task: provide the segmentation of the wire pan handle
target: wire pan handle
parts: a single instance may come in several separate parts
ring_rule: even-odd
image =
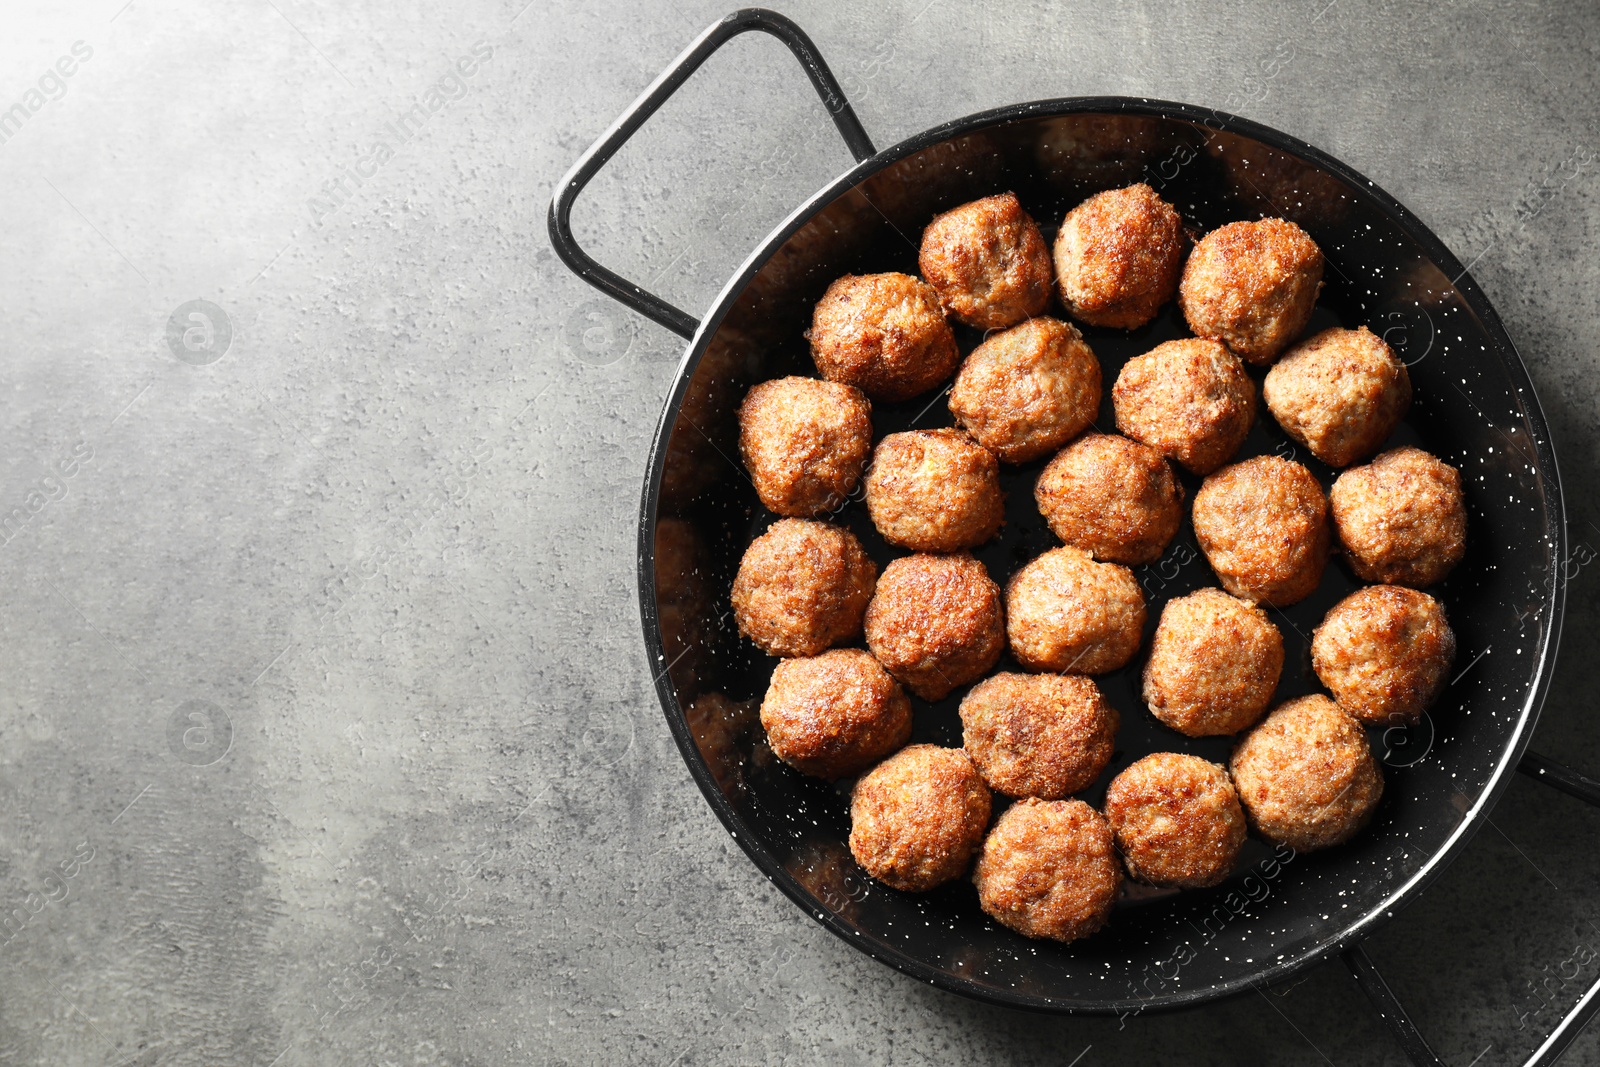
[[[1343,952],[1343,957],[1360,987],[1377,1010],[1415,1067],[1447,1067],[1429,1045],[1362,947],[1358,944]],[[1526,1062],[1523,1067],[1550,1067],[1600,1008],[1600,979],[1584,992],[1573,1008],[1552,1030],[1545,1040]],[[1533,779],[1600,808],[1600,781],[1533,752],[1526,752],[1517,769]]]
[[[857,162],[875,155],[875,149],[837,81],[810,38],[792,21],[768,9],[748,8],[734,12],[708,28],[666,68],[579,159],[559,183],[549,209],[548,226],[551,243],[566,265],[583,279],[621,303],[689,340],[700,326],[696,318],[600,264],[580,248],[572,232],[570,214],[579,194],[623,145],[700,66],[726,42],[748,31],[763,31],[784,42],[799,61]]]

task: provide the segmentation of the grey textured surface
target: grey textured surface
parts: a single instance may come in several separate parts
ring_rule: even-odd
[[[1285,988],[1187,1013],[1129,1021],[1034,1018],[963,1001],[898,976],[827,935],[768,886],[718,826],[689,780],[653,702],[634,600],[635,510],[648,443],[681,343],[609,306],[558,264],[543,235],[552,181],[722,5],[692,0],[638,6],[475,0],[452,5],[106,0],[6,5],[0,106],[39,104],[0,147],[4,211],[0,582],[0,1064],[479,1065],[534,1063],[1402,1063],[1398,1052],[1338,964]],[[1560,448],[1575,546],[1564,652],[1535,748],[1600,767],[1590,635],[1600,615],[1597,383],[1600,342],[1600,13],[1495,1],[1398,9],[1350,0],[1247,10],[1222,3],[1012,6],[912,0],[901,4],[780,3],[820,44],[880,146],[970,111],[1035,97],[1109,93],[1165,97],[1237,110],[1339,154],[1415,209],[1475,271],[1528,360]],[[1466,857],[1369,946],[1450,1063],[1516,1064],[1562,1005],[1600,972],[1598,813],[1519,781]],[[747,37],[712,61],[598,180],[577,214],[580,232],[602,259],[697,311],[768,228],[849,160],[786,52]],[[169,317],[195,298],[222,308],[233,336],[219,357],[219,334],[169,346]],[[93,52],[59,83],[45,73],[80,40]],[[1600,1064],[1600,1031],[1579,1038],[1567,1062]]]

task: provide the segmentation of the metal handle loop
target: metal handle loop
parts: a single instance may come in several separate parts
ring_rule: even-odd
[[[689,340],[700,325],[694,317],[603,266],[580,248],[571,230],[570,216],[574,203],[585,186],[659,107],[719,48],[734,37],[755,29],[780,39],[798,59],[857,162],[876,154],[874,147],[838,83],[811,40],[794,22],[768,9],[752,8],[735,11],[706,30],[686,48],[592,145],[561,180],[549,208],[548,227],[553,248],[572,271],[609,296]]]

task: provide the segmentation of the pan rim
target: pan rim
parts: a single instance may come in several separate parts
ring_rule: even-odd
[[[1254,139],[1324,169],[1365,192],[1448,277],[1465,302],[1483,322],[1497,357],[1526,396],[1527,430],[1544,493],[1543,516],[1548,554],[1557,569],[1568,551],[1562,484],[1547,422],[1529,371],[1489,300],[1465,268],[1429,227],[1377,183],[1314,146],[1281,131],[1217,109],[1145,98],[1100,96],[1051,98],[985,110],[931,127],[853,165],[798,205],[750,253],[716,295],[679,362],[654,433],[641,500],[637,565],[642,628],[660,705],[687,767],[713,811],[759,871],[824,928],[863,953],[913,978],[969,998],[1016,1009],[1051,1014],[1132,1015],[1194,1007],[1288,979],[1359,943],[1410,903],[1468,846],[1507,787],[1532,735],[1550,687],[1564,617],[1565,583],[1553,582],[1546,600],[1550,615],[1536,659],[1538,670],[1526,693],[1511,737],[1486,783],[1453,832],[1410,878],[1393,889],[1383,900],[1309,948],[1261,967],[1248,976],[1150,996],[1068,1001],[995,989],[941,970],[888,945],[864,941],[858,929],[822,905],[747,830],[722,793],[700,754],[670,680],[655,602],[654,544],[666,442],[679,413],[690,377],[736,299],[772,254],[827,203],[873,174],[910,155],[950,139],[1017,120],[1086,113],[1126,113],[1191,122]]]

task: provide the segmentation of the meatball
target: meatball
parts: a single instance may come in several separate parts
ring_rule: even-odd
[[[1143,757],[1116,776],[1106,792],[1105,813],[1130,876],[1149,884],[1179,888],[1205,888],[1222,882],[1233,869],[1248,830],[1234,785],[1223,767],[1191,755],[1162,752]]]
[[[1089,554],[1071,546],[1049,550],[1020,569],[1012,578],[1006,593],[1007,630],[1011,649],[1017,660],[1029,670],[1096,674],[1123,667],[1137,650],[1147,613],[1142,593],[1130,569],[1116,564],[1095,562]]]
[[[989,337],[966,358],[956,378],[948,403],[952,415],[978,442],[1009,463],[1023,463],[1053,452],[1092,424],[1099,407],[1102,383],[1099,362],[1074,325],[1041,316]]]
[[[1282,634],[1259,607],[1212,587],[1167,602],[1157,626],[1143,674],[1143,697],[1153,715],[1164,724],[1189,737],[1232,735],[1256,722],[1267,709],[1280,677],[1285,658]]]
[[[1254,420],[1255,388],[1241,362],[1220,343],[1198,339],[1183,339],[1166,342],[1126,363],[1112,388],[1116,425],[1123,434],[1154,448],[1196,474],[1206,475],[1231,458],[1243,443]]]
[[[1462,558],[1465,550],[1466,515],[1459,471],[1415,447],[1403,447],[1380,454],[1369,464],[1342,472],[1330,492],[1333,520],[1350,567],[1364,581],[1420,587],[1439,583]]]
[[[866,643],[884,667],[917,695],[929,700],[940,700],[956,688],[976,680],[994,666],[1006,644],[1001,594],[981,562],[966,554],[952,555],[912,555],[894,560],[886,566],[865,616]]]
[[[843,528],[810,520],[782,519],[756,538],[745,552],[732,587],[731,599],[738,630],[769,654],[779,656],[812,656],[860,634],[864,615],[873,593],[877,569],[853,534]]]
[[[1054,244],[1054,259],[1061,299],[1071,315],[1091,325],[1132,329],[1146,324],[1175,293],[1186,240],[1179,214],[1147,185],[1142,183],[1123,188],[1099,192],[1067,213]]]
[[[999,817],[983,844],[973,876],[982,910],[1002,924],[1028,937],[1072,941],[1093,934],[1107,922],[1120,889],[1122,874],[1110,827],[1100,814],[1081,800],[1018,800]]]
[[[960,322],[981,329],[1001,329],[1042,313],[1048,308],[1051,284],[1051,262],[1048,248],[1036,224],[1012,192],[1008,192],[961,205],[936,217],[923,232],[918,269],[939,295],[950,315]]]
[[[1402,587],[1370,586],[1354,592],[1333,607],[1313,634],[1311,645],[1312,663],[1317,676],[1332,693],[1339,707],[1363,722],[1398,726],[1417,722],[1443,689],[1457,646],[1441,603],[1425,593]]]
[[[1088,434],[1066,447],[1046,466],[1035,486],[1036,503],[1050,528],[1064,543],[1083,549],[1101,560],[1130,565],[1150,562],[1159,558],[1177,531],[1182,517],[1183,489],[1161,453],[1144,444],[1116,435]]]
[[[1000,673],[976,685],[962,701],[960,709],[965,749],[990,787],[1009,796],[1060,799],[1090,786],[1112,758],[1120,718],[1091,678],[1074,675]]]
[[[758,384],[749,391],[739,410],[740,452],[762,504],[779,515],[809,517],[842,505],[858,483],[872,446],[871,404],[854,386],[801,377],[788,377]]]
[[[959,430],[948,428],[887,434],[878,445],[865,479],[867,512],[888,543],[915,551],[946,552],[977,546],[994,537],[1004,520],[1004,497],[999,484],[998,463],[994,455]]]
[[[920,744],[909,746],[871,770],[856,783],[851,796],[849,846],[857,862],[875,879],[901,891],[924,892],[960,876],[967,868],[987,829],[991,806],[990,791],[963,750]]]
[[[1320,460],[1334,467],[1343,467],[1366,458],[1376,451],[1408,410],[1412,394],[1408,371],[1383,340],[1364,327],[1356,330],[1327,329],[1294,347],[1267,373],[1261,390],[1265,403],[1284,430]]]
[[[1201,549],[1226,590],[1236,596],[1278,607],[1290,605],[1310,595],[1319,584],[1331,547],[1327,500],[1316,478],[1302,465],[1273,455],[1261,455],[1230,466],[1209,476],[1195,495],[1192,517],[1195,533]]]
[[[759,713],[771,750],[783,761],[803,773],[832,780],[859,773],[905,745],[911,734],[911,704],[899,685],[869,653],[855,649],[833,649],[815,657],[782,660],[775,668]]]
[[[862,276],[845,276],[832,283],[814,310],[812,327],[807,333],[813,359],[822,378],[856,386],[872,398],[891,402],[908,399],[937,385],[952,374],[962,358],[935,289],[918,278],[897,272]]]
[[[1206,235],[1196,245],[1184,269],[1178,298],[1187,322],[1195,335],[1220,341],[1244,359],[1257,364],[1269,363],[1304,330],[1314,309],[1323,274],[1323,257],[1317,245],[1298,225],[1280,218],[1232,222]]]
[[[1368,822],[1383,792],[1383,778],[1361,725],[1326,696],[1312,695],[1289,701],[1276,708],[1237,745],[1231,760],[1232,776],[1251,827],[1268,840],[1305,852],[1345,842]]]

